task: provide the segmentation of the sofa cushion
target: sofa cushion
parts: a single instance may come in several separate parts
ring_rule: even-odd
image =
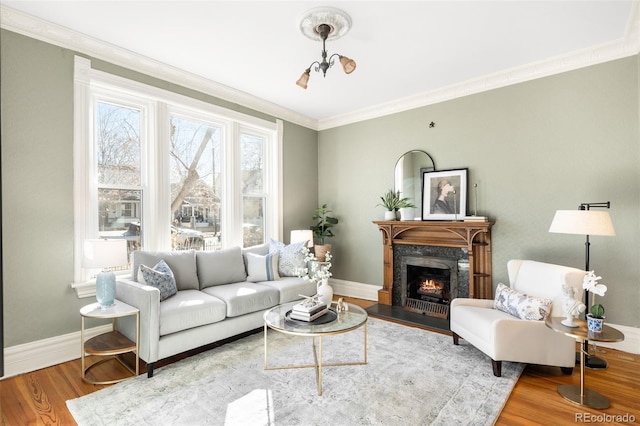
[[[274,288],[278,290],[280,295],[279,304],[282,304],[302,299],[300,295],[309,296],[314,296],[317,292],[317,287],[315,282],[295,277],[281,277],[280,280],[274,281],[266,281],[260,282],[260,284]]]
[[[279,256],[277,251],[263,256],[261,255],[251,253],[247,253],[247,272],[248,274],[247,281],[251,282],[270,281],[274,281],[280,279],[278,272],[278,260]]]
[[[176,295],[160,303],[160,335],[162,336],[188,329],[225,320],[226,314],[226,305],[222,300],[197,290],[184,290],[176,292]]]
[[[140,265],[140,272],[142,276],[144,284],[158,288],[160,292],[160,301],[163,301],[176,294],[177,290],[175,278],[171,270],[163,259],[152,268],[150,268],[145,265]]]
[[[133,254],[132,281],[138,281],[138,272],[139,266],[143,264],[151,268],[161,260],[164,260],[173,272],[178,290],[199,289],[199,285],[196,267],[196,258],[194,249],[185,251],[161,252],[135,251]]]
[[[258,311],[273,307],[279,303],[279,292],[274,288],[257,283],[243,282],[217,286],[213,286],[202,290],[203,292],[220,299],[224,301],[227,307],[226,317],[234,317],[249,313]]]
[[[197,268],[197,273],[199,280],[201,289],[211,286],[245,281],[247,277],[240,247],[234,247],[217,251],[202,251],[196,252]]]
[[[282,277],[297,277],[300,273],[300,271],[306,267],[305,256],[303,250],[307,243],[306,241],[286,245],[280,241],[270,240],[269,251],[270,253],[279,252],[279,275]]]
[[[511,288],[500,282],[497,287],[494,302],[494,307],[499,310],[508,313],[513,316],[525,320],[545,320],[551,311],[552,299],[541,298],[527,295]]]

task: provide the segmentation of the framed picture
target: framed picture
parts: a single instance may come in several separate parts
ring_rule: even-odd
[[[423,172],[422,193],[422,220],[462,220],[466,215],[467,193],[467,168],[442,171],[427,171]]]

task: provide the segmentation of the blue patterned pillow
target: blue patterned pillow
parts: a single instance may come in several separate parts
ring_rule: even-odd
[[[515,317],[525,320],[545,320],[551,311],[553,301],[549,299],[530,296],[519,292],[500,282],[497,287],[494,302],[494,307],[499,310],[508,313]]]
[[[246,253],[248,274],[247,281],[251,282],[270,281],[278,280],[280,278],[278,272],[278,263],[279,253],[277,252],[264,255],[264,256],[252,253]]]
[[[163,301],[177,293],[177,287],[173,272],[171,270],[164,260],[160,260],[152,269],[144,265],[140,265],[140,271],[144,280],[145,284],[158,288],[160,291],[160,301]]]
[[[269,250],[270,253],[279,252],[278,270],[280,276],[293,277],[297,277],[301,269],[306,268],[306,263],[304,259],[304,254],[302,250],[307,243],[306,241],[287,245],[281,242],[271,240]]]

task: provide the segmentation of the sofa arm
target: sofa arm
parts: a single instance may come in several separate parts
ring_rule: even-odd
[[[139,309],[140,313],[140,328],[139,357],[148,363],[152,363],[158,360],[159,346],[159,339],[160,293],[157,288],[139,283],[128,279],[118,279],[116,283],[116,299],[128,304]],[[116,323],[116,329],[131,340],[135,340],[135,322],[129,318],[119,319]]]
[[[453,309],[457,306],[470,306],[484,308],[493,308],[494,303],[494,299],[484,299],[462,298],[455,298],[451,301],[450,308]]]

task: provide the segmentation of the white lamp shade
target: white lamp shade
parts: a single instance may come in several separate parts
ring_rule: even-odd
[[[555,214],[548,232],[556,233],[590,235],[615,236],[615,231],[608,211],[581,210],[558,210]]]
[[[307,247],[311,248],[314,245],[313,240],[313,230],[292,230],[290,236],[290,243],[292,244],[300,242],[307,242]]]
[[[82,265],[85,268],[109,268],[128,265],[126,240],[106,239],[92,239],[90,240],[85,240],[84,247]]]

